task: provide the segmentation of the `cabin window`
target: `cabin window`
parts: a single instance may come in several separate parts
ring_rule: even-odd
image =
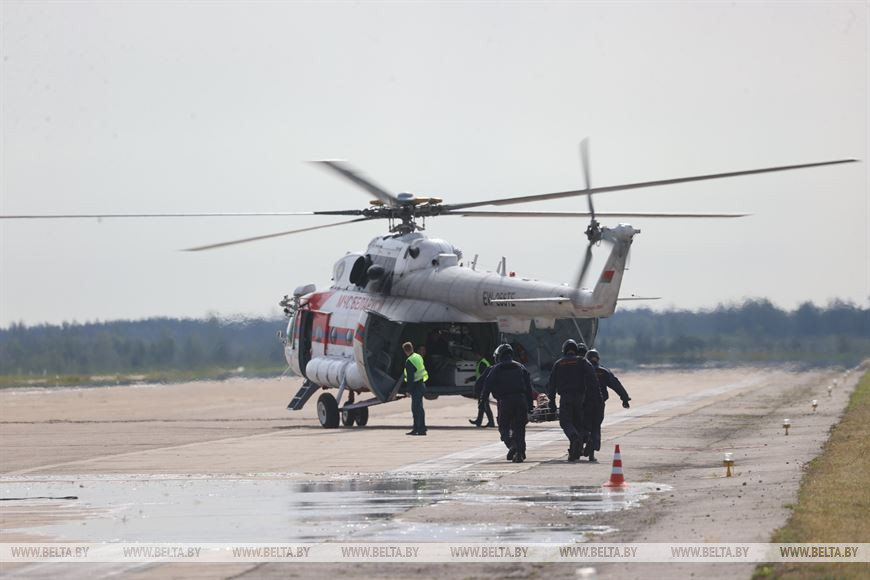
[[[361,256],[354,263],[349,276],[349,281],[354,284],[360,286],[364,286],[367,282],[367,278],[366,274],[368,268],[371,264],[371,260]]]

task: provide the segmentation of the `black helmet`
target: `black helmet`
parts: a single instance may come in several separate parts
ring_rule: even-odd
[[[568,339],[563,343],[562,348],[562,354],[567,355],[569,350],[574,352],[574,354],[578,354],[579,352],[578,346],[576,342],[572,339]]]
[[[585,356],[588,350],[588,348],[586,344],[582,342],[581,341],[578,345],[578,353],[580,357]]]
[[[598,362],[600,360],[600,356],[599,353],[596,349],[592,349],[587,352],[586,357],[590,362],[592,362],[594,358],[594,362]]]
[[[502,362],[506,361],[513,360],[514,350],[510,344],[504,343],[497,347],[495,351],[494,356],[497,362]]]

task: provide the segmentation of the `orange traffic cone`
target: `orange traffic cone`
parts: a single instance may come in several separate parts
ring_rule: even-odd
[[[609,481],[603,484],[604,487],[621,487],[627,485],[624,478],[622,467],[622,463],[620,449],[618,443],[615,447],[613,459],[612,470]]]

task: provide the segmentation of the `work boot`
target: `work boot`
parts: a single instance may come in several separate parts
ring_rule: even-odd
[[[513,447],[511,447],[508,452],[505,458],[509,461],[513,461],[516,455],[516,449]]]
[[[493,423],[493,422],[489,422],[483,427],[488,428],[493,428],[497,426]]]
[[[574,462],[578,460],[580,456],[580,450],[581,442],[578,440],[572,440],[570,443],[568,453],[568,461]]]
[[[469,420],[469,423],[478,427],[481,427],[481,421],[479,420]]]
[[[406,433],[406,435],[418,435],[418,432],[413,430],[411,431]]]
[[[521,463],[525,461],[526,456],[524,452],[518,452],[514,457],[512,461],[515,463]]]
[[[594,450],[590,450],[588,456],[588,461],[591,463],[596,463],[599,461],[595,458],[594,454]]]

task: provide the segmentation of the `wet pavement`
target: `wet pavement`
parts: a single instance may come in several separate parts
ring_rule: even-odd
[[[69,541],[122,542],[239,542],[255,537],[260,541],[300,542],[385,540],[394,541],[498,541],[577,542],[613,530],[607,526],[485,523],[434,523],[406,521],[402,515],[415,508],[445,503],[456,505],[529,505],[570,515],[627,509],[636,506],[653,492],[669,490],[668,486],[649,483],[634,484],[618,491],[596,486],[555,487],[506,485],[483,473],[450,477],[348,476],[321,481],[299,481],[280,474],[262,474],[239,476],[119,475],[109,476],[8,476],[0,478],[0,492],[6,533],[16,532]]]

